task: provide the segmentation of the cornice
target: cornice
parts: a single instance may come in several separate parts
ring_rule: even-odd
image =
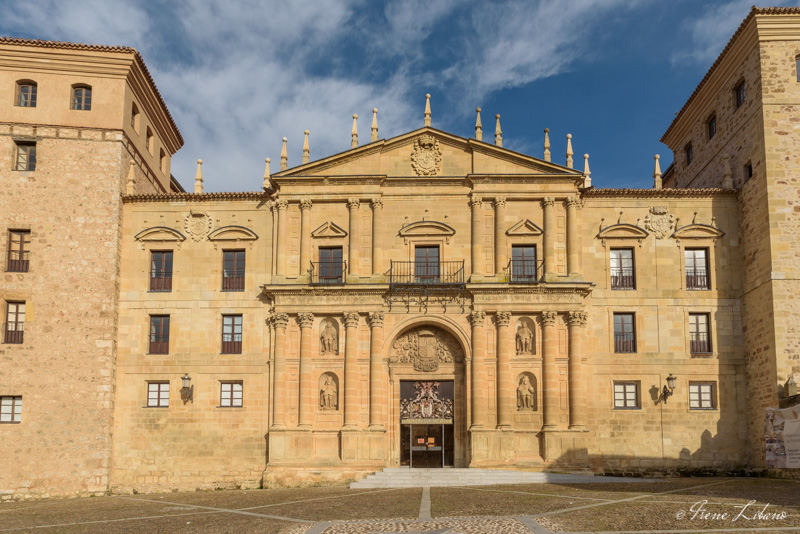
[[[716,188],[694,189],[683,188],[665,189],[639,189],[623,188],[619,189],[611,188],[600,188],[602,189],[591,188],[582,192],[584,198],[592,198],[627,197],[631,199],[644,198],[706,198],[718,196],[736,196],[739,190],[733,189],[722,189]]]
[[[153,194],[127,195],[122,195],[122,203],[172,202],[179,201],[218,201],[222,200],[231,201],[239,201],[250,200],[265,201],[271,199],[271,194],[264,192],[221,192],[217,193],[203,193],[199,194],[191,193],[175,193]]]

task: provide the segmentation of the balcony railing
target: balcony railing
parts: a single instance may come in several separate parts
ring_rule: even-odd
[[[172,288],[172,271],[154,270],[150,272],[150,292],[170,292]]]
[[[310,276],[311,284],[330,285],[344,284],[347,270],[347,265],[345,261],[334,261],[330,262],[311,262],[311,267]]]
[[[7,272],[29,272],[29,265],[28,254],[26,253],[22,259],[13,258],[9,256],[7,263]]]
[[[709,289],[709,279],[706,271],[694,270],[686,271],[686,288],[690,290],[705,290]]]
[[[710,353],[711,351],[709,340],[704,334],[700,336],[696,336],[694,339],[690,339],[690,352],[693,354],[701,354]]]
[[[636,353],[636,348],[634,333],[630,332],[624,333],[615,333],[614,337],[615,353]]]
[[[4,334],[4,343],[15,344],[19,344],[23,343],[24,333],[24,323],[8,323],[4,325],[5,336]]]
[[[438,262],[434,261],[396,261],[392,260],[389,273],[390,285],[457,285],[464,284],[464,260]]]
[[[150,334],[149,353],[152,354],[169,354],[169,335],[154,334]]]
[[[611,289],[635,289],[635,282],[633,269],[623,268],[612,268],[610,272],[611,284]]]
[[[509,279],[510,283],[537,283],[541,282],[544,274],[544,260],[537,260],[513,259],[509,261],[507,269],[510,275]]]
[[[233,270],[223,270],[222,287],[222,291],[244,291],[245,281],[245,269],[235,269]]]
[[[228,341],[222,340],[222,354],[242,354],[242,342],[240,338],[238,341]]]

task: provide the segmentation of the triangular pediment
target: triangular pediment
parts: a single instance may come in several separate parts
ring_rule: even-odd
[[[449,237],[455,234],[455,229],[444,223],[436,221],[426,220],[424,221],[419,221],[405,225],[399,232],[400,237],[443,236]]]
[[[183,242],[186,238],[182,233],[172,228],[158,226],[160,227],[150,227],[138,233],[134,238],[135,240],[145,242]]]
[[[647,238],[649,234],[647,231],[640,227],[625,223],[619,223],[604,228],[598,233],[597,238],[604,239],[614,238],[619,239],[637,239],[641,240]]]
[[[534,223],[528,219],[523,219],[512,226],[506,233],[509,236],[539,236],[543,234],[543,230]]]
[[[348,235],[347,232],[337,225],[329,221],[323,224],[313,231],[311,235],[315,238],[345,237]]]
[[[713,226],[701,224],[691,224],[675,230],[672,237],[679,239],[715,239],[724,236],[725,233]]]
[[[243,226],[231,225],[228,226],[217,228],[208,235],[208,239],[212,241],[233,240],[233,241],[250,240],[254,240],[258,239],[258,235],[252,230]]]

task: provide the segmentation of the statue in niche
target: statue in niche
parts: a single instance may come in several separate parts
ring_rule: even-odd
[[[323,410],[338,410],[338,392],[336,384],[334,380],[331,376],[326,376],[323,384],[320,390],[320,408]]]
[[[338,334],[336,328],[332,325],[330,321],[325,321],[325,325],[320,335],[321,349],[321,354],[338,354]]]
[[[517,390],[517,405],[518,411],[525,410],[534,410],[535,402],[535,390],[530,381],[527,375],[523,375],[519,383]]]
[[[527,325],[525,321],[522,320],[516,334],[516,348],[517,354],[533,354],[533,332]]]

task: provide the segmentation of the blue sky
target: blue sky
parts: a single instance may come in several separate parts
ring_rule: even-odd
[[[505,147],[541,158],[544,127],[550,128],[553,160],[563,164],[567,133],[572,133],[576,165],[582,167],[582,155],[588,152],[595,187],[652,187],[653,155],[659,152],[664,170],[673,156],[658,139],[750,9],[751,0],[716,1],[678,0],[461,1],[449,0],[414,0],[388,3],[364,0],[229,1],[225,2],[58,0],[19,3],[14,0],[1,0],[0,33],[7,36],[132,46],[141,52],[187,143],[173,159],[172,173],[190,191],[197,159],[202,157],[206,191],[260,190],[265,157],[271,157],[273,173],[277,171],[282,137],[288,137],[289,166],[300,164],[303,130],[310,129],[311,160],[349,149],[352,114],[358,112],[360,142],[368,142],[372,107],[378,107],[380,138],[389,138],[423,126],[424,94],[431,93],[433,126],[464,137],[474,136],[475,108],[481,106],[485,140],[493,141],[494,115],[500,113]]]

